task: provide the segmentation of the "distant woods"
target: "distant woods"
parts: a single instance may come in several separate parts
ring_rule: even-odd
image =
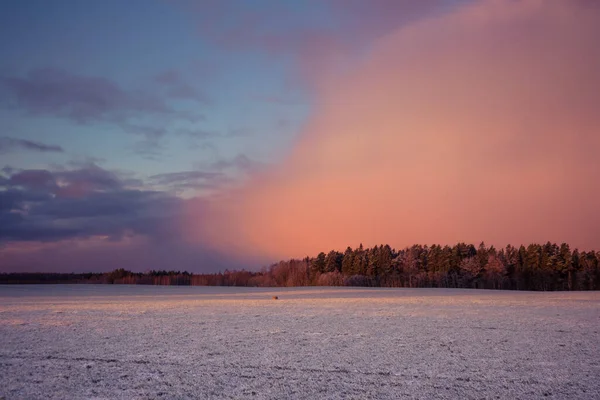
[[[169,285],[282,287],[295,286],[335,286],[468,288],[547,291],[568,290],[600,290],[600,252],[571,250],[568,244],[557,245],[549,242],[543,245],[534,244],[517,248],[510,245],[501,249],[486,247],[484,243],[477,246],[461,243],[451,247],[437,245],[427,246],[417,245],[397,251],[388,245],[365,248],[361,245],[355,249],[348,247],[344,252],[332,251],[319,253],[316,257],[281,261],[257,272],[242,270],[211,274],[195,274],[177,271],[154,271],[139,273],[118,269],[108,273],[66,274],[54,273],[18,273],[0,274],[0,283],[83,283]]]

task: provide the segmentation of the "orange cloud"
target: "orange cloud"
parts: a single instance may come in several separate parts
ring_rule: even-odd
[[[343,249],[348,245],[388,243],[399,247],[416,243],[486,242],[495,244],[564,241],[580,247],[600,247],[599,175],[600,106],[600,8],[592,1],[497,1],[491,0],[460,8],[450,14],[421,21],[401,28],[374,43],[368,56],[341,75],[319,79],[318,95],[314,115],[289,156],[276,170],[257,177],[243,189],[225,194],[212,204],[211,212],[194,222],[194,233],[218,247],[236,246],[237,250],[272,258],[300,256],[334,248]]]

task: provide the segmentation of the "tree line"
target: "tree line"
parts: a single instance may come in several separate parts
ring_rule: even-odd
[[[398,251],[387,245],[380,245],[365,249],[362,245],[354,249],[349,247],[343,252],[336,251],[322,252],[316,256],[277,262],[256,272],[244,270],[204,274],[167,270],[138,273],[120,269],[105,273],[70,274],[50,273],[16,273],[0,274],[0,283],[89,283],[167,285],[283,287],[300,286],[335,286],[471,288],[517,290],[554,291],[563,290],[600,290],[600,252],[572,250],[566,242],[560,245],[548,242],[542,245],[538,244],[516,247],[510,245],[499,249],[482,243],[477,247],[471,244],[459,243],[453,246],[428,245],[415,245]]]

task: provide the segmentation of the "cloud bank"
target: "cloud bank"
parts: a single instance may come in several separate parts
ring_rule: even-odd
[[[185,233],[180,229],[187,218],[185,200],[166,191],[155,190],[153,186],[90,163],[71,168],[15,170],[6,167],[0,175],[0,272],[17,270],[22,272],[49,271],[105,271],[123,267],[131,270],[168,269],[212,272],[241,265],[232,254],[220,253],[200,244],[189,245],[182,237]],[[203,201],[195,199],[194,218],[204,219]],[[198,176],[182,176],[171,179],[177,183]],[[151,183],[162,178],[154,176]]]
[[[22,150],[44,153],[63,153],[64,149],[60,146],[56,145],[51,145],[35,141],[28,140],[16,138],[6,137],[0,137],[0,154]]]
[[[490,0],[462,7],[450,13],[405,25],[374,42],[366,58],[338,76],[319,80],[315,113],[284,163],[277,170],[261,174],[240,191],[226,193],[211,206],[210,218],[190,224],[189,237],[211,242],[217,249],[235,243],[240,250],[270,259],[304,255],[349,245],[387,243],[399,246],[422,243],[486,242],[499,245],[563,240],[580,247],[600,247],[600,212],[596,204],[600,189],[597,178],[600,173],[600,118],[596,112],[600,99],[600,7],[593,1],[500,1]]]

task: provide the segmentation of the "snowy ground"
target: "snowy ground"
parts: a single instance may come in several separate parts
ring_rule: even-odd
[[[535,398],[600,399],[600,293],[544,293],[422,289],[364,289],[330,288],[270,289],[88,285],[58,286],[0,286],[0,398],[11,399],[185,399],[189,398],[314,399],[482,398],[519,399]]]

